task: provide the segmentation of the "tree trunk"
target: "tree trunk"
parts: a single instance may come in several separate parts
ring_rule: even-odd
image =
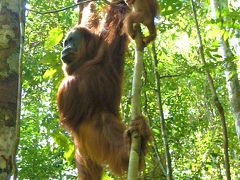
[[[193,0],[191,0],[192,9],[194,16],[195,23],[199,42],[199,50],[201,59],[203,64],[205,68],[205,72],[209,85],[213,98],[214,104],[216,107],[220,116],[220,118],[222,125],[223,140],[224,158],[225,168],[226,172],[226,176],[227,180],[230,180],[231,178],[230,171],[230,167],[228,149],[228,139],[226,122],[224,110],[222,105],[219,100],[218,96],[216,92],[216,88],[215,88],[213,79],[208,68],[207,62],[206,62],[204,54],[204,50],[202,42],[202,38],[201,36],[197,18],[195,5],[194,4]]]
[[[138,116],[141,115],[140,105],[141,89],[141,79],[143,68],[143,46],[141,37],[141,33],[140,26],[138,26],[138,32],[135,40],[136,44],[135,53],[135,62],[133,79],[132,88],[132,93],[131,106],[132,104],[131,113],[131,118],[134,119]],[[128,180],[137,180],[138,178],[139,157],[140,138],[137,132],[133,132],[131,136],[131,145],[129,161],[128,174]]]
[[[237,66],[235,62],[234,61],[234,57],[230,49],[228,41],[224,41],[222,37],[221,39],[221,43],[220,47],[222,51],[222,57],[225,63],[225,72],[226,84],[228,92],[229,99],[232,112],[235,120],[235,123],[236,133],[240,144],[240,88],[238,78],[237,70]]]
[[[240,56],[240,31],[236,29],[234,31],[234,41],[235,39],[234,48],[237,56]],[[240,59],[238,59],[239,60],[240,62]]]
[[[171,158],[169,150],[169,147],[167,133],[166,126],[165,122],[163,109],[162,106],[161,90],[160,81],[160,76],[157,69],[158,65],[156,52],[155,48],[155,44],[153,42],[152,50],[153,54],[154,66],[155,79],[157,87],[157,96],[158,100],[159,112],[161,128],[162,136],[165,152],[166,163],[167,171],[167,178],[168,180],[172,180],[173,178],[172,171]]]
[[[234,116],[236,132],[239,142],[240,143],[240,92],[240,88],[238,79],[237,66],[235,62],[234,61],[234,56],[230,49],[228,39],[225,40],[222,36],[220,42],[220,47],[222,59],[224,60],[225,70],[226,85],[227,87],[231,110]],[[211,11],[216,13],[212,13],[212,18],[215,20],[219,18],[220,18],[223,23],[224,19],[222,16],[221,18],[221,11],[220,7],[228,8],[226,3],[221,4],[216,0],[211,0]]]
[[[16,149],[18,141],[18,137],[16,132],[18,128],[17,127],[19,115],[18,106],[20,104],[18,100],[19,98],[19,88],[18,90],[20,80],[19,71],[20,63],[19,59],[20,55],[20,21],[19,23],[21,8],[21,2],[18,0],[1,0],[0,5],[0,179],[5,180],[10,178],[13,169],[16,169],[15,165],[15,161]]]

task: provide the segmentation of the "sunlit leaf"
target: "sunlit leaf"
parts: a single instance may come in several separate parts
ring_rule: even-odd
[[[64,153],[64,158],[69,162],[71,162],[73,160],[74,156],[74,148],[73,143],[70,147],[69,145],[68,151],[67,149]]]
[[[110,177],[105,174],[104,173],[103,180],[114,180],[114,179]]]
[[[48,78],[49,79],[53,77],[57,70],[55,69],[49,68],[51,69],[46,70],[46,71],[43,76],[43,78],[47,79]]]
[[[229,37],[229,32],[227,31],[223,34],[223,38],[225,42]]]
[[[63,37],[63,34],[61,28],[60,28],[56,27],[58,28],[54,28],[49,31],[49,34],[47,40],[46,40],[44,45],[45,49],[51,49],[60,42]]]

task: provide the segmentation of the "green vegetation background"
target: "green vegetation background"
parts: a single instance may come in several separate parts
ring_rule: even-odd
[[[216,110],[212,102],[212,98],[198,52],[198,44],[193,17],[189,1],[181,0],[161,0],[161,15],[157,22],[158,35],[155,41],[158,61],[158,68],[161,78],[162,101],[166,123],[173,169],[174,179],[219,179],[224,178],[224,170],[221,123]],[[73,157],[73,145],[67,134],[58,124],[58,117],[56,105],[56,92],[63,75],[61,68],[60,53],[62,46],[61,42],[64,34],[76,24],[78,11],[72,9],[57,13],[42,15],[38,13],[27,11],[26,16],[25,43],[23,67],[23,83],[21,129],[21,136],[18,154],[19,179],[76,179],[76,172]],[[218,25],[211,21],[210,1],[197,1],[197,11],[207,59],[221,103],[223,104],[226,115],[229,141],[229,150],[232,179],[240,179],[240,145],[237,140],[233,117],[230,110],[224,73],[224,62],[221,58],[218,48],[219,36],[223,35]],[[164,152],[162,138],[160,130],[159,109],[157,105],[156,86],[153,68],[153,56],[150,44],[145,50],[142,95],[142,111],[149,119],[154,135],[154,141],[149,153],[146,158],[145,178],[151,180],[164,179]],[[134,63],[134,47],[129,45],[129,50],[126,55],[125,74],[121,110],[124,121],[129,122],[130,116],[130,105],[131,85]],[[43,12],[58,9],[72,4],[74,0],[48,1],[28,0],[27,7],[31,9]],[[230,30],[235,29],[240,30],[240,5],[236,6],[231,5],[231,14],[227,15],[229,31],[227,35],[231,39],[233,35]],[[104,179],[115,179],[107,170]],[[239,71],[240,64],[238,54],[234,51]]]

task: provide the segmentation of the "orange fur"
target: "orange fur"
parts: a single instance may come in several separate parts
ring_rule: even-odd
[[[60,118],[60,123],[66,128],[73,138],[75,147],[75,157],[78,170],[78,178],[82,180],[100,180],[102,176],[102,171],[103,167],[107,166],[116,174],[121,176],[126,172],[128,165],[130,142],[129,134],[134,130],[138,131],[141,137],[142,142],[141,151],[141,155],[145,154],[147,144],[150,139],[151,135],[149,128],[144,117],[138,117],[134,120],[129,129],[122,123],[119,112],[120,101],[121,95],[122,69],[124,61],[124,54],[127,42],[126,35],[121,34],[124,16],[119,13],[113,18],[112,13],[122,8],[116,7],[111,7],[105,21],[104,29],[97,35],[94,30],[78,26],[69,32],[64,42],[64,48],[61,55],[63,63],[63,69],[65,73],[65,77],[61,83],[58,90],[57,99]],[[108,32],[114,37],[109,38]],[[118,21],[117,26],[111,26]],[[119,17],[119,20],[114,19]],[[104,30],[109,29],[109,31]]]
[[[143,37],[143,42],[144,46],[145,46],[156,38],[156,28],[154,23],[154,19],[158,14],[159,9],[156,0],[125,0],[126,4],[128,5],[131,10],[128,14],[126,18],[126,29],[129,35],[134,39],[136,34],[135,33],[134,27],[134,23],[141,23],[147,27],[149,31],[149,36],[145,37]]]

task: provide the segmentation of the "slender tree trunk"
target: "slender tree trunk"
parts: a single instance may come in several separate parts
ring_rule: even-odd
[[[141,38],[141,31],[139,25],[138,27],[138,32],[135,40],[136,44],[135,53],[135,61],[133,79],[132,92],[132,96],[131,103],[132,107],[131,109],[132,113],[131,115],[132,119],[136,118],[137,116],[141,115],[140,101],[141,93],[141,79],[143,68],[143,46]],[[140,141],[140,140],[139,136],[137,132],[133,132],[131,136],[131,145],[129,162],[128,173],[128,180],[137,180],[138,178],[139,157]]]
[[[11,178],[12,170],[16,175],[16,165],[15,161],[16,151],[19,136],[18,135],[19,110],[20,102],[20,75],[20,21],[21,13],[22,1],[18,0],[1,0],[0,5],[0,71],[0,179],[6,180]]]
[[[167,178],[168,180],[172,180],[173,178],[172,171],[171,158],[169,150],[169,147],[167,133],[166,126],[165,122],[163,109],[162,104],[161,91],[160,80],[160,76],[157,70],[158,65],[156,52],[155,48],[155,44],[153,43],[152,49],[153,55],[154,65],[155,79],[157,87],[157,96],[158,100],[159,112],[162,136],[165,152],[166,163],[167,171]]]
[[[209,85],[211,92],[213,97],[214,103],[217,109],[220,116],[221,121],[222,125],[223,140],[224,158],[225,167],[227,180],[230,180],[231,178],[230,171],[230,167],[228,151],[228,137],[227,132],[226,121],[223,107],[219,100],[218,96],[216,92],[216,89],[214,85],[213,79],[208,68],[205,58],[204,54],[204,50],[202,42],[202,40],[198,23],[195,6],[193,0],[191,0],[192,9],[194,16],[195,23],[200,47],[199,46],[200,55],[202,62],[205,68],[205,71]]]
[[[240,31],[236,29],[234,31],[234,40],[235,38],[234,48],[237,56],[240,56]],[[240,62],[240,59],[238,59],[239,60]]]
[[[158,148],[159,144],[157,143],[155,138],[153,138],[153,142],[152,151],[154,152],[153,163],[157,162],[158,163],[160,168],[162,172],[162,175],[165,179],[167,176],[167,171],[166,171],[164,166],[163,166],[162,162]],[[146,91],[144,93],[145,100],[144,101],[144,113],[148,115],[149,115],[147,108],[148,110],[148,99]],[[144,68],[144,76],[145,82],[144,80],[144,85],[147,85],[147,81],[148,77],[147,75],[146,68]],[[148,119],[152,119],[152,118],[148,116]]]
[[[235,123],[236,133],[240,144],[240,89],[237,71],[237,66],[235,62],[234,61],[234,57],[230,49],[228,41],[224,41],[222,37],[221,39],[221,45],[220,47],[222,51],[222,57],[225,63],[225,72],[226,84],[228,92],[229,99],[232,112],[235,120]]]
[[[222,59],[224,60],[225,70],[226,85],[227,87],[231,110],[234,116],[236,132],[239,142],[240,143],[240,92],[240,87],[238,79],[237,66],[235,62],[234,61],[234,56],[230,49],[228,39],[225,40],[222,36],[220,42],[220,47]],[[228,8],[226,3],[222,2],[222,4],[217,0],[211,0],[212,20],[221,19],[222,23],[224,20],[220,13],[223,7],[227,9]]]

